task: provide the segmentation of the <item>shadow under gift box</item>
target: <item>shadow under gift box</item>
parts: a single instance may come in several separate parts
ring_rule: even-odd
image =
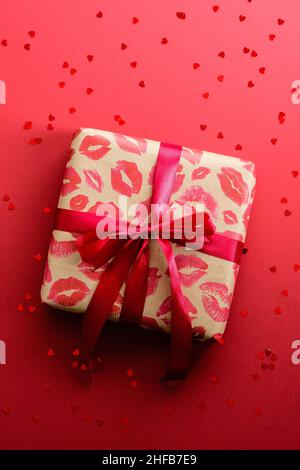
[[[118,207],[120,194],[128,198],[128,204],[150,203],[153,190],[153,177],[160,146],[160,142],[147,139],[134,138],[106,131],[82,128],[74,135],[63,181],[58,208],[95,214],[99,204],[112,203]],[[182,147],[170,203],[189,204],[202,203],[216,227],[216,233],[231,239],[244,242],[255,188],[254,164],[237,158]],[[172,246],[184,296],[184,301],[192,322],[193,338],[206,339],[224,333],[239,267],[237,263],[172,243]],[[42,301],[54,307],[77,313],[85,313],[106,267],[95,270],[92,264],[83,262],[76,245],[78,234],[54,229],[51,240],[41,293]],[[141,326],[170,333],[171,298],[170,281],[167,263],[159,245],[156,240],[149,240],[150,255],[147,292]],[[108,318],[115,321],[119,320],[125,288],[124,283]]]

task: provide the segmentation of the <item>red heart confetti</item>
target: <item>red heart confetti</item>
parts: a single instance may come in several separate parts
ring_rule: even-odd
[[[271,141],[272,145],[276,145],[276,144],[278,140],[277,138],[271,138]]]
[[[251,88],[255,86],[255,85],[250,79],[247,84],[248,87]]]
[[[48,214],[52,211],[51,210],[50,208],[46,206],[46,207],[43,208],[43,212],[44,214]]]
[[[292,214],[293,213],[289,210],[287,208],[284,212],[284,215],[287,216],[291,216]]]
[[[124,43],[122,43],[121,46],[121,50],[123,50],[127,49],[127,45]]]
[[[211,376],[210,376],[209,380],[210,380],[212,384],[217,384],[218,382],[218,377],[214,375],[213,375]]]
[[[4,38],[1,42],[1,44],[3,47],[7,47],[8,45],[8,41],[5,39]]]
[[[285,197],[283,197],[280,199],[280,203],[285,204],[289,203],[288,202],[288,199]]]
[[[139,20],[137,17],[133,17],[132,19],[132,23],[135,24],[136,24],[140,21]]]
[[[34,424],[36,424],[40,422],[40,416],[36,415],[34,416],[32,416],[32,420]]]
[[[282,309],[278,306],[274,308],[274,314],[277,315],[281,315],[282,313]]]
[[[46,128],[49,132],[50,131],[54,130],[54,126],[50,123],[49,122]]]
[[[70,74],[73,75],[77,73],[77,69],[73,68],[70,69]]]
[[[270,34],[269,37],[270,41],[275,41],[273,40],[277,37],[276,36],[275,34]]]
[[[279,112],[278,115],[278,120],[280,124],[283,124],[285,122],[285,118],[286,114],[283,112]]]
[[[98,11],[96,15],[97,18],[102,18],[103,16],[103,15],[102,11]]]
[[[283,25],[284,24],[284,20],[280,18],[279,17],[277,21],[278,25]]]
[[[207,127],[208,126],[204,124],[200,124],[200,129],[203,131],[205,131]]]
[[[161,40],[161,44],[163,44],[164,45],[168,43],[168,42],[167,38],[163,37]]]
[[[260,407],[256,407],[253,411],[254,415],[258,417],[260,417],[262,414],[262,409]]]
[[[32,295],[29,293],[25,293],[25,296],[24,297],[26,301],[31,301],[32,299]]]
[[[28,32],[28,35],[32,38],[36,37],[35,36],[35,31],[32,30]]]
[[[259,380],[260,377],[259,374],[252,374],[253,381],[254,380],[256,381]]]
[[[202,96],[204,99],[208,99],[209,97],[209,92],[206,92],[202,94]]]
[[[76,108],[72,107],[69,108],[69,113],[72,114],[76,112]]]
[[[24,49],[27,51],[29,51],[31,46],[28,42],[27,44],[24,45]]]
[[[11,412],[11,406],[10,404],[6,404],[2,406],[1,410],[4,415],[9,415]]]
[[[90,54],[88,55],[87,56],[87,60],[90,62],[92,62],[94,57],[92,57],[94,56]]]
[[[36,306],[32,305],[31,304],[28,308],[28,309],[30,313],[34,313],[36,310]]]
[[[11,201],[8,205],[7,209],[9,210],[7,211],[13,211],[15,208],[15,206]]]
[[[217,5],[213,5],[215,6],[212,6],[213,11],[216,12],[218,11],[220,7]]]
[[[246,318],[247,317],[249,312],[246,310],[242,310],[239,312],[241,317],[244,318]]]
[[[259,73],[264,74],[265,74],[266,68],[265,67],[261,67],[260,69],[259,67]]]
[[[21,304],[20,303],[17,307],[17,309],[19,312],[23,312],[24,310],[24,306]]]
[[[133,369],[128,369],[126,372],[126,373],[128,377],[131,377],[135,374],[134,373]]]
[[[55,355],[55,351],[51,348],[49,348],[47,352],[48,357],[53,357]]]
[[[252,50],[251,53],[251,57],[257,57],[258,55],[258,53],[254,50]]]
[[[299,173],[299,171],[298,170],[294,170],[291,172],[293,177],[295,178],[298,177]]]
[[[145,87],[145,83],[142,79],[139,83],[139,87],[143,87],[141,88]]]
[[[96,422],[98,426],[102,426],[104,422],[104,418],[102,417],[98,418],[96,418]]]
[[[2,199],[4,202],[8,202],[10,199],[9,195],[5,194],[4,194],[2,198]]]
[[[186,14],[183,12],[177,12],[176,14],[177,18],[182,19],[182,20],[186,19]]]
[[[239,16],[239,21],[242,22],[246,20],[246,16],[242,15]]]
[[[275,273],[277,271],[277,267],[275,265],[270,267],[269,266],[269,270],[273,273]]]
[[[281,295],[284,297],[288,297],[288,290],[287,289],[283,289],[281,292]]]
[[[220,131],[217,135],[218,140],[219,139],[223,139],[224,137],[223,133],[221,132]]]
[[[246,54],[250,52],[250,49],[248,47],[244,47],[243,50],[244,53]]]
[[[195,62],[194,64],[193,62],[193,69],[196,70],[200,67],[200,64]]]
[[[77,369],[79,366],[79,362],[77,361],[73,361],[71,364],[74,369]]]
[[[55,116],[51,114],[49,114],[48,119],[50,121],[54,121],[55,120]]]
[[[80,355],[80,351],[77,347],[76,349],[72,351],[72,355],[76,357],[78,357]]]
[[[25,130],[28,130],[32,128],[32,121],[26,121],[23,126],[24,131]]]
[[[242,150],[242,145],[241,144],[237,144],[235,148],[235,150],[240,151],[238,150]]]
[[[130,61],[130,65],[132,68],[136,68],[137,64],[137,62],[136,61],[132,61],[131,63]]]
[[[221,58],[225,58],[225,53],[226,52],[222,51],[218,53],[218,56]]]
[[[64,88],[65,86],[65,82],[59,82],[58,84],[60,88]]]
[[[87,87],[86,92],[88,95],[92,94],[94,90],[92,88],[88,88]]]
[[[230,407],[234,406],[235,402],[233,398],[229,398],[226,400],[226,404],[229,408]]]
[[[224,78],[224,76],[223,75],[219,75],[217,78],[218,81],[223,82]]]
[[[294,264],[293,268],[295,272],[296,272],[300,271],[300,264]]]
[[[68,68],[69,66],[68,62],[66,61],[64,61],[62,67],[64,68]]]

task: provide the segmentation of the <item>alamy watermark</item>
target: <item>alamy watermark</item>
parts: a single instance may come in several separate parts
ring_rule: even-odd
[[[300,104],[300,80],[294,80],[291,85],[291,100],[294,105],[296,105]]]
[[[300,363],[300,340],[294,340],[292,344],[291,343],[291,348],[295,351],[293,351],[291,356],[291,360],[294,365],[299,365]]]
[[[117,207],[114,203],[105,203],[100,205],[97,209],[96,215],[100,218],[96,228],[97,235],[99,239],[103,239],[107,238],[114,239],[161,239],[177,241],[184,241],[185,246],[191,249],[198,250],[203,247],[205,232],[208,222],[208,217],[206,214],[206,221],[204,206],[200,203],[194,203],[193,206],[186,204],[154,204],[137,203],[128,205],[128,201],[126,197],[120,195]]]
[[[4,81],[2,80],[0,80],[0,104],[6,104],[6,85]]]

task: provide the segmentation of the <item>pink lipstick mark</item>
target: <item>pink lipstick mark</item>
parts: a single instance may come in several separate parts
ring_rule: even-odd
[[[218,178],[223,192],[226,196],[240,206],[247,200],[248,196],[248,186],[244,181],[241,174],[237,171],[231,168],[223,167],[222,172],[218,174]]]
[[[75,196],[70,200],[70,208],[73,210],[82,210],[85,208],[89,201],[88,197],[85,195],[80,194]]]
[[[200,167],[193,170],[192,175],[192,180],[201,180],[205,178],[211,171],[209,168],[204,167]]]
[[[185,174],[181,173],[179,173],[183,170],[183,166],[180,164],[179,164],[177,169],[176,176],[173,187],[172,192],[172,194],[176,193],[182,186],[185,176]]]
[[[215,213],[217,206],[217,204],[214,198],[207,192],[202,188],[199,186],[193,186],[189,188],[188,188],[176,202],[183,204],[191,202],[196,202],[201,203],[213,214]]]
[[[136,194],[140,192],[142,185],[142,175],[137,166],[134,162],[129,162],[122,160],[116,162],[116,168],[111,168],[111,180],[112,188],[117,192],[126,196],[131,197],[134,192]]]
[[[86,136],[83,140],[80,146],[79,151],[83,154],[89,158],[93,160],[98,160],[104,157],[111,149],[109,147],[111,142],[106,138],[99,135],[93,136]]]
[[[202,157],[203,153],[202,151],[197,151],[190,149],[186,148],[182,148],[181,157],[193,164],[198,164],[200,161]]]
[[[147,296],[153,295],[156,292],[161,275],[158,274],[159,270],[157,269],[159,268],[151,267],[149,269],[148,275]]]
[[[146,153],[148,145],[146,139],[128,137],[120,134],[115,133],[114,136],[117,144],[123,151],[135,154],[140,155],[143,153]]]
[[[53,235],[50,243],[49,250],[50,254],[57,258],[66,257],[76,252],[77,250],[76,244],[75,240],[65,241],[60,241],[56,240]]]
[[[52,286],[48,295],[48,299],[53,301],[59,305],[67,307],[72,307],[76,305],[86,297],[89,293],[89,289],[85,283],[73,277],[62,279],[57,280]]]
[[[63,183],[61,191],[61,196],[65,196],[69,194],[75,190],[78,189],[78,185],[80,184],[81,180],[80,176],[78,174],[75,169],[71,166],[70,166],[66,168],[66,169],[63,181]]]
[[[103,181],[100,175],[96,169],[92,169],[88,170],[83,170],[84,173],[87,186],[96,191],[99,193],[101,193],[103,189]]]
[[[161,304],[159,308],[156,313],[157,318],[158,317],[162,317],[166,316],[171,313],[172,305],[172,297],[170,296],[165,299]],[[197,313],[197,309],[196,308],[185,295],[183,298],[185,308],[191,319],[196,317]],[[167,325],[171,323],[169,318],[162,318],[162,319]]]
[[[230,225],[234,225],[238,223],[238,219],[236,214],[233,211],[229,210],[225,210],[227,211],[223,211],[223,216],[225,224]]]
[[[204,274],[205,276],[208,266],[203,260],[195,255],[188,255],[180,254],[175,257],[176,264],[178,269],[181,282],[183,286],[190,287],[194,285]]]
[[[87,278],[93,281],[98,281],[100,278],[103,271],[103,270],[96,271],[93,265],[89,263],[81,262],[77,267],[78,270],[85,275],[86,275]]]
[[[227,320],[229,313],[229,306],[233,295],[229,293],[228,288],[225,284],[214,282],[207,282],[199,286],[203,294],[202,299],[203,306],[206,312],[214,321],[219,322],[224,322]]]
[[[43,283],[48,283],[52,281],[52,276],[48,261],[46,261],[45,269],[44,270]]]

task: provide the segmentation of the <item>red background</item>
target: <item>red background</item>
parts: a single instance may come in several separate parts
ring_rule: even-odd
[[[192,448],[299,448],[300,390],[300,367],[291,363],[291,343],[300,337],[299,297],[299,193],[300,175],[291,172],[299,169],[300,140],[299,135],[300,106],[291,103],[291,83],[300,77],[300,14],[298,1],[262,0],[151,0],[50,0],[2,0],[0,15],[0,77],[7,85],[7,104],[0,106],[1,196],[9,195],[10,201],[0,201],[1,223],[1,258],[0,337],[7,345],[7,365],[0,365],[0,447],[5,448]],[[96,375],[94,387],[89,388],[85,374],[72,366],[74,349],[80,346],[80,319],[40,304],[39,290],[67,153],[73,131],[82,126],[111,130],[241,157],[256,162],[258,185],[246,246],[224,345],[195,345],[193,367],[187,380],[175,390],[166,389],[157,381],[164,369],[168,346],[168,337],[129,326],[107,325],[101,337],[100,348],[105,370]],[[275,355],[274,362],[262,354],[269,347]],[[274,363],[275,369],[262,370],[262,363]],[[47,130],[50,113],[55,117],[52,130]],[[32,121],[32,129],[22,129],[27,121]],[[186,19],[177,18],[176,12],[185,12]],[[114,115],[122,115],[121,127]],[[25,300],[26,293],[33,296],[31,301]],[[55,355],[47,356],[51,347]],[[37,308],[29,312],[29,304]],[[146,87],[138,86],[142,79]]]

